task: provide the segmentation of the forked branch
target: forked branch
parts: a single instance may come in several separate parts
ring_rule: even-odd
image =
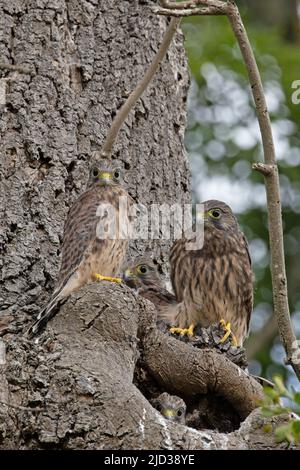
[[[299,380],[300,380],[300,352],[297,344],[297,340],[293,329],[289,309],[287,284],[284,251],[279,178],[270,119],[268,111],[260,75],[251,45],[244,26],[238,9],[234,2],[229,1],[227,8],[227,15],[233,31],[239,44],[246,67],[256,108],[262,139],[264,154],[265,166],[257,165],[253,167],[264,175],[267,196],[268,216],[269,234],[271,257],[271,271],[273,290],[274,312],[277,320],[279,331],[287,356],[287,362],[291,364]]]
[[[227,15],[232,29],[238,42],[247,71],[257,113],[262,140],[264,155],[264,163],[254,163],[253,169],[263,174],[266,186],[271,262],[271,271],[273,291],[274,311],[281,339],[285,349],[287,357],[286,362],[292,366],[300,381],[300,349],[292,325],[289,308],[283,240],[279,178],[271,126],[261,79],[252,48],[250,43],[237,6],[233,1],[205,0],[190,0],[182,3],[181,5],[174,1],[160,1],[161,7],[154,7],[156,12],[163,15],[186,16],[198,14],[205,14],[205,7],[211,10],[209,14],[221,14],[212,12],[215,8]]]

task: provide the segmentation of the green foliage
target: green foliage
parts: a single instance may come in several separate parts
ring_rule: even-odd
[[[300,441],[300,420],[292,420],[291,422],[286,425],[281,426],[276,429],[275,434],[276,441],[279,442],[286,441],[290,443],[296,443]]]
[[[276,375],[274,378],[274,388],[270,387],[264,387],[264,391],[265,395],[264,399],[260,404],[264,416],[270,417],[293,411],[297,411],[300,405],[300,393],[296,391],[289,391],[285,386],[281,377]],[[288,424],[280,426],[275,429],[275,438],[277,442],[286,441],[290,443],[295,443],[300,442],[300,419],[295,417],[290,420]],[[264,429],[265,432],[270,432],[271,428],[267,425]],[[283,399],[288,402],[289,406],[284,406],[282,398]]]
[[[195,78],[201,80],[201,76],[199,66],[199,61],[210,61],[218,65],[226,64],[228,67],[246,77],[246,72],[245,67],[241,59],[241,55],[230,27],[227,18],[222,16],[218,17],[192,17],[185,19],[183,27],[186,34],[187,40],[186,44],[191,72]],[[268,68],[269,62],[265,63],[267,57],[271,60],[276,61],[286,96],[289,98],[288,105],[293,116],[294,122],[300,122],[300,106],[291,104],[291,85],[294,80],[300,79],[299,64],[299,45],[288,43],[283,39],[278,28],[274,27],[265,28],[261,25],[253,24],[247,22],[247,17],[244,17],[244,21],[250,41],[254,50],[262,76],[263,82],[268,75]]]

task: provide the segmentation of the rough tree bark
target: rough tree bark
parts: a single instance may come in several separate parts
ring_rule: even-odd
[[[132,382],[136,364],[140,355],[145,355],[155,376],[157,366],[148,345],[168,348],[170,344],[155,334],[153,307],[126,287],[95,284],[87,286],[69,299],[38,341],[27,341],[21,333],[50,295],[58,269],[60,240],[68,208],[84,189],[92,155],[100,148],[113,117],[151,61],[166,28],[166,19],[153,16],[142,0],[121,1],[35,0],[24,5],[22,0],[1,0],[0,5],[1,105],[1,215],[0,236],[2,277],[1,282],[0,353],[0,449],[66,448],[71,449],[147,449],[279,448],[271,433],[262,432],[264,421],[257,410],[251,412],[238,430],[229,434],[212,431],[200,431],[166,422]],[[189,175],[183,141],[186,112],[185,108],[188,80],[182,37],[179,32],[152,85],[131,113],[120,135],[112,160],[126,169],[125,181],[132,196],[143,204],[157,203],[190,202]],[[162,267],[168,256],[169,240],[135,241],[130,248],[130,256],[149,250]],[[244,419],[254,407],[239,409]],[[239,395],[234,393],[233,402],[240,403]],[[283,419],[278,417],[271,420],[271,426]],[[215,359],[210,351],[210,365]]]
[[[286,444],[279,445],[274,442],[272,431],[285,417],[269,420],[262,418],[257,410],[250,414],[238,430],[230,434],[220,433],[209,430],[197,431],[188,427],[167,422],[149,403],[141,393],[132,383],[135,365],[139,355],[138,325],[145,331],[145,323],[151,323],[155,313],[150,303],[140,298],[126,287],[93,284],[84,288],[69,300],[54,319],[38,344],[10,337],[5,375],[6,387],[2,380],[1,400],[10,403],[14,408],[1,407],[1,448],[28,449],[45,448],[86,449],[224,449],[286,448]],[[268,433],[261,431],[267,421],[271,426]],[[27,409],[17,408],[26,404]]]

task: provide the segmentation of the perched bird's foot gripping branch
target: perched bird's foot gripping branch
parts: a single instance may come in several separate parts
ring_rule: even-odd
[[[225,331],[225,332],[224,336],[220,339],[220,343],[224,343],[228,338],[231,334],[232,340],[232,344],[233,346],[237,346],[237,340],[231,329],[231,325],[230,322],[226,323],[227,322],[223,319],[220,320],[220,325]]]
[[[122,283],[122,278],[112,277],[108,276],[104,276],[100,274],[96,273],[93,273],[92,275],[92,279],[95,281],[106,281],[118,283]]]
[[[188,327],[190,328],[181,329],[183,328],[173,327],[169,329],[170,333],[175,334],[185,335],[192,336],[194,335],[194,331],[195,325],[192,324]]]

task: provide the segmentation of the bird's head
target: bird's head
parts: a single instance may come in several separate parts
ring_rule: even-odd
[[[185,424],[186,406],[184,400],[174,395],[169,395],[168,393],[164,392],[156,398],[153,402],[155,408],[167,419],[178,423]]]
[[[117,185],[121,184],[122,180],[122,172],[119,168],[111,169],[106,169],[100,168],[97,166],[93,166],[91,169],[90,173],[89,182],[89,186],[96,184],[103,186],[112,185]]]
[[[227,204],[221,201],[215,200],[210,200],[203,202],[204,208],[203,213],[197,213],[197,223],[204,219],[204,226],[209,228],[221,230],[226,231],[236,230],[238,226],[238,222],[231,209]]]
[[[126,284],[132,288],[137,289],[143,286],[158,285],[161,283],[157,270],[157,269],[152,260],[148,259],[140,259],[133,264],[124,268],[123,273],[123,279]]]

